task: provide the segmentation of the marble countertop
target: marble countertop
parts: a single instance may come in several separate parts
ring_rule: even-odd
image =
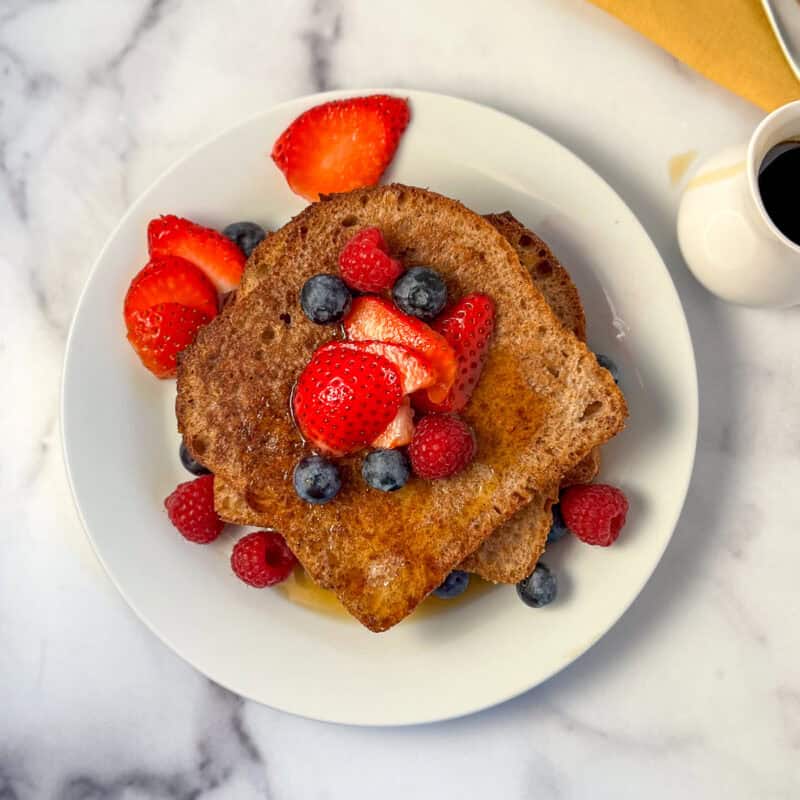
[[[511,798],[795,798],[800,796],[800,595],[796,566],[800,558],[800,511],[794,501],[799,461],[800,317],[795,313],[739,309],[714,300],[689,275],[678,251],[674,223],[681,182],[671,180],[669,163],[681,153],[705,154],[745,139],[761,116],[758,110],[699,76],[583,0],[496,0],[491,4],[454,0],[426,3],[248,0],[124,0],[1,0],[0,5],[0,302],[0,366],[5,396],[0,421],[4,452],[0,474],[0,798],[314,798],[496,797]],[[694,480],[674,538],[651,582],[619,624],[585,656],[548,683],[501,707],[457,721],[408,729],[370,730],[314,723],[255,705],[212,684],[162,645],[134,616],[101,570],[80,528],[63,472],[57,417],[60,370],[66,334],[80,288],[102,243],[127,206],[173,160],[215,132],[260,108],[321,89],[381,85],[420,88],[464,96],[504,110],[542,129],[578,153],[613,185],[641,218],[669,267],[686,309],[696,348],[701,392],[700,438]]]

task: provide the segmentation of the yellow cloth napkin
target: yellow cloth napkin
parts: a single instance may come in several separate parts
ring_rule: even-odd
[[[768,111],[800,97],[800,84],[788,65],[759,0],[590,0],[598,6],[617,17],[702,74]]]

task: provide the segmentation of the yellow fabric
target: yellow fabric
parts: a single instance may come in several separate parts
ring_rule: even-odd
[[[700,73],[768,111],[793,100],[800,99],[800,84],[790,69],[759,0],[590,0],[629,25]]]

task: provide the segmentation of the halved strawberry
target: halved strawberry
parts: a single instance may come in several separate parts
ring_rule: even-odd
[[[418,319],[402,313],[389,301],[376,297],[364,296],[354,299],[349,314],[344,318],[344,327],[348,339],[356,341],[368,341],[372,340],[399,344],[416,351],[433,367],[437,375],[436,383],[425,390],[434,402],[441,402],[447,395],[454,382],[457,371],[457,361],[454,351],[443,336]]]
[[[376,438],[371,444],[373,448],[392,449],[408,445],[412,440],[414,431],[413,414],[409,398],[405,397],[396,415],[381,435]]]
[[[275,142],[272,152],[272,159],[284,174],[291,190],[314,202],[323,194],[342,192],[376,184],[394,156],[400,137],[408,124],[410,116],[407,100],[385,95],[373,95],[329,102],[311,108],[294,120]]]
[[[210,321],[210,317],[200,309],[176,303],[169,302],[157,304],[143,311],[133,311],[126,320],[128,332],[127,337],[145,366],[159,378],[166,378],[174,376],[176,371],[178,354],[193,342],[199,329]]]
[[[485,294],[475,293],[466,296],[441,314],[432,324],[434,329],[443,335],[455,352],[458,360],[458,375],[448,395],[440,402],[432,402],[429,393],[417,392],[413,398],[414,407],[427,412],[458,412],[466,406],[480,377],[486,358],[494,326],[494,304],[491,298]]]
[[[401,377],[395,366],[383,356],[345,346],[345,343],[333,343],[317,350],[299,377],[292,399],[294,417],[300,431],[307,441],[320,451],[338,457],[364,448],[384,431],[397,413],[402,399]]]
[[[202,270],[221,293],[232,291],[239,285],[245,262],[245,255],[235,243],[215,230],[201,226],[187,219],[172,215],[166,215],[150,221],[148,228],[148,243],[151,256],[171,255],[184,258]]]
[[[218,312],[218,298],[217,291],[202,271],[185,259],[173,256],[156,256],[151,259],[132,280],[124,301],[124,313],[126,321],[133,312],[145,311],[155,305],[162,303],[175,303],[199,309],[212,319]]]
[[[324,350],[332,347],[345,347],[356,350],[373,353],[383,356],[396,367],[400,375],[403,394],[408,394],[431,386],[437,381],[437,374],[429,362],[417,352],[403,345],[377,341],[367,341],[345,342],[336,341],[323,346],[320,350]]]

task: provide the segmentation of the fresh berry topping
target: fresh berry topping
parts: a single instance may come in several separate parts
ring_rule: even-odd
[[[620,376],[618,367],[614,361],[608,356],[601,354],[596,354],[596,359],[599,365],[609,371],[615,383],[618,385]]]
[[[175,303],[198,309],[207,315],[210,319],[216,316],[218,309],[218,299],[216,290],[204,273],[191,263],[182,258],[171,256],[153,257],[143,269],[133,278],[125,298],[124,313],[126,320],[135,312],[145,311],[156,305],[164,303]]]
[[[560,500],[561,511],[567,527],[580,539],[590,545],[609,546],[616,540],[625,522],[629,505],[625,496],[618,488],[601,484],[573,485],[563,493]]]
[[[375,439],[387,426],[397,413],[402,397],[401,378],[396,368],[384,357],[333,343],[317,351],[299,377],[293,397],[293,409],[296,422],[303,436],[316,448],[331,455],[339,456],[362,449]]]
[[[300,304],[305,314],[313,322],[319,324],[327,324],[341,321],[351,306],[351,293],[343,281],[337,276],[325,274],[319,274],[307,280],[301,289]]]
[[[362,465],[362,475],[366,483],[373,488],[386,492],[392,492],[400,489],[406,484],[410,476],[410,467],[407,457],[402,451],[394,449],[378,449],[368,454]]]
[[[223,529],[224,524],[217,514],[214,507],[214,475],[205,475],[190,481],[179,484],[173,492],[165,499],[164,504],[170,520],[175,527],[187,540],[197,543],[207,543],[213,541]]]
[[[395,282],[392,291],[393,300],[399,308],[406,313],[424,320],[432,320],[441,312],[447,302],[447,290],[443,280],[437,272],[430,268],[419,266],[410,269]]]
[[[126,321],[127,325],[127,338],[137,353],[144,366],[159,378],[168,378],[176,375],[178,354],[193,342],[200,328],[210,321],[210,317],[198,309],[175,303],[160,303],[144,311],[133,312]]]
[[[410,403],[409,398],[405,396],[396,415],[386,428],[376,439],[371,442],[372,447],[384,449],[391,449],[408,445],[412,440],[414,431],[413,414]]]
[[[559,503],[552,506],[552,524],[546,540],[547,544],[551,544],[559,540],[569,533],[569,529],[566,525],[563,518]]]
[[[248,258],[257,245],[265,238],[266,234],[263,228],[259,225],[255,223],[247,221],[243,221],[230,224],[223,229],[222,234],[229,239],[234,242],[243,253],[246,258]]]
[[[403,345],[419,353],[437,372],[437,382],[427,389],[428,394],[437,401],[443,400],[452,386],[456,376],[457,364],[455,353],[443,336],[418,319],[402,313],[390,302],[381,298],[367,296],[354,299],[351,309],[343,322],[348,339],[356,341],[382,341]]]
[[[433,402],[427,393],[419,393],[414,396],[413,403],[419,410],[431,412],[457,412],[466,407],[478,382],[487,356],[494,327],[494,304],[489,296],[482,294],[472,294],[466,296],[448,309],[431,326],[444,337],[456,354],[458,365],[458,372],[452,388],[446,398],[439,403]]]
[[[372,95],[329,102],[314,107],[301,114],[279,137],[272,150],[272,159],[282,172],[293,191],[311,201],[319,200],[320,194],[338,193],[376,184],[392,159],[410,117],[408,103],[403,99],[382,95]]]
[[[427,360],[417,352],[403,345],[378,341],[348,341],[340,342],[336,341],[321,348],[340,347],[371,353],[382,356],[391,362],[397,369],[400,374],[403,394],[409,394],[420,389],[428,387],[435,383],[437,379],[437,375],[433,368]]]
[[[531,574],[516,585],[518,595],[525,604],[534,608],[538,608],[548,605],[557,597],[557,580],[546,565],[540,562]]]
[[[284,539],[279,533],[272,531],[258,531],[247,535],[237,541],[231,555],[231,565],[234,572],[242,581],[256,588],[262,588],[278,584],[288,577],[297,563],[297,559],[288,547]]]
[[[221,293],[230,292],[237,287],[240,281],[245,261],[244,255],[237,245],[215,230],[201,226],[186,219],[172,215],[165,215],[150,221],[148,228],[148,243],[151,256],[171,255],[183,258],[201,269]]]
[[[452,599],[464,593],[468,587],[469,581],[469,573],[459,570],[453,570],[445,579],[441,585],[432,592],[438,597],[444,599]]]
[[[409,449],[412,468],[419,477],[427,479],[438,479],[452,476],[463,470],[473,459],[477,449],[473,432],[463,420],[455,416],[432,414],[422,418],[416,427]]]
[[[333,499],[341,489],[341,481],[338,469],[332,462],[317,455],[312,455],[301,460],[295,468],[293,475],[293,483],[298,496],[305,501],[314,504],[324,504]]]
[[[195,475],[198,476],[211,474],[207,468],[193,458],[183,441],[181,441],[179,452],[180,459],[182,464],[186,470]]]
[[[339,266],[343,280],[353,289],[363,292],[379,292],[390,289],[402,272],[402,264],[389,256],[386,244],[380,230],[375,226],[360,231],[351,238],[339,255]]]

